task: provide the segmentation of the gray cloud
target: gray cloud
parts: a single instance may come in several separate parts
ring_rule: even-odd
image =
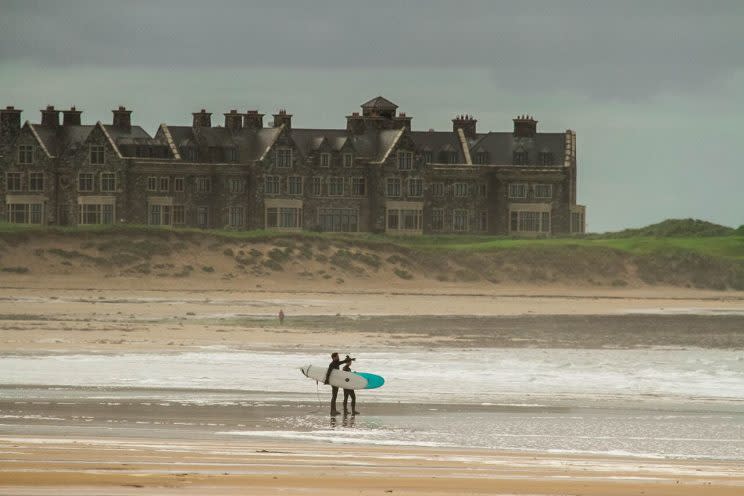
[[[248,67],[371,68],[382,70],[404,67],[439,68],[488,68],[497,86],[516,91],[569,90],[597,98],[642,99],[666,90],[693,91],[726,78],[744,66],[744,52],[740,49],[744,22],[744,2],[611,2],[589,1],[559,2],[429,1],[425,2],[359,1],[266,2],[140,1],[123,2],[101,1],[48,2],[3,0],[0,27],[0,60],[32,59],[48,65],[138,66],[153,67],[202,67],[209,71]]]

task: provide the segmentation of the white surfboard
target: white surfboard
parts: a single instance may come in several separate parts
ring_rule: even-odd
[[[341,370],[332,370],[329,380],[329,385],[345,389],[363,389],[367,388],[368,382],[365,378],[352,372],[348,372]],[[328,365],[308,365],[300,368],[303,374],[307,377],[313,379],[322,383],[325,379],[327,373]]]

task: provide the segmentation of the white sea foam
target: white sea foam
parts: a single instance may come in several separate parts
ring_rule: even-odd
[[[607,398],[626,398],[635,401],[652,398],[670,398],[707,401],[744,401],[744,363],[739,352],[720,350],[598,350],[480,349],[476,350],[438,350],[400,353],[376,351],[359,355],[357,368],[386,376],[386,385],[379,390],[364,392],[365,401],[395,401],[441,403],[469,403],[499,406],[534,406],[546,404],[538,398],[581,398],[600,401]],[[204,350],[177,354],[140,353],[7,356],[0,359],[0,375],[4,384],[179,388],[233,389],[279,395],[295,392],[297,400],[307,400],[316,395],[316,386],[296,371],[296,366],[318,360],[317,356],[294,352]],[[184,394],[183,401],[199,401],[199,395]]]

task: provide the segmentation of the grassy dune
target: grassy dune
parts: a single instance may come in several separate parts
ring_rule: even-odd
[[[645,228],[597,235],[535,239],[483,236],[439,236],[393,237],[372,234],[280,233],[265,231],[243,231],[153,228],[145,226],[129,226],[70,228],[51,227],[47,228],[0,224],[0,271],[9,274],[67,273],[73,269],[103,272],[108,276],[156,275],[160,277],[188,277],[259,278],[278,273],[340,284],[350,280],[391,277],[395,280],[430,280],[434,282],[560,284],[615,286],[668,285],[722,290],[729,289],[744,290],[744,231],[688,219],[666,221]]]

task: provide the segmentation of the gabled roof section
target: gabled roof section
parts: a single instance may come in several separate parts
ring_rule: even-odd
[[[163,137],[171,152],[173,156],[176,160],[182,160],[178,149],[174,142],[167,124],[161,122],[160,126],[159,131],[162,132]]]
[[[36,140],[40,147],[48,158],[55,158],[50,152],[45,143],[41,138],[39,134],[35,128],[35,126],[28,121],[26,121],[23,128],[27,127]]]
[[[104,125],[99,120],[96,124],[96,127],[100,129],[108,141],[109,143],[116,153],[118,158],[123,158],[123,157],[115,141],[114,141]]]
[[[368,101],[361,105],[362,108],[391,110],[395,110],[399,107],[392,102],[382,96],[378,96]]]
[[[268,134],[269,133],[264,134],[262,144],[264,145],[263,150],[261,154],[257,160],[261,161],[265,159],[269,152],[273,147],[280,136],[285,129],[285,125],[283,124],[278,128],[270,128],[265,131],[274,131],[274,133]],[[260,132],[257,136],[261,136]]]
[[[375,163],[383,163],[388,159],[390,154],[400,140],[406,130],[402,128],[398,130],[384,130],[379,133],[379,141],[380,145],[378,149],[382,156]]]

